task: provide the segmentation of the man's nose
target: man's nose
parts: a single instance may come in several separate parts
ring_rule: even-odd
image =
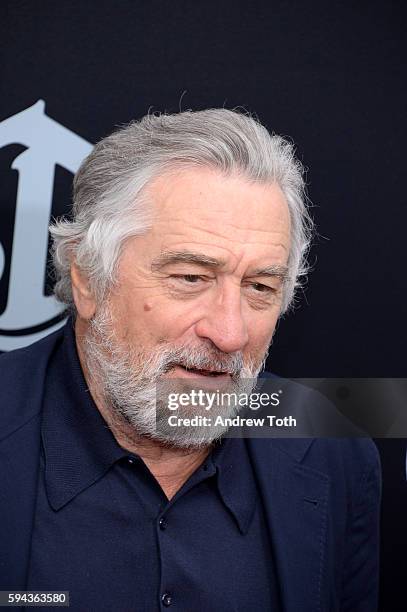
[[[241,301],[240,288],[232,287],[227,290],[225,290],[207,305],[207,313],[197,324],[195,330],[198,336],[209,339],[221,350],[226,353],[231,353],[237,351],[242,351],[248,343],[249,337],[246,323],[242,314],[242,305]]]

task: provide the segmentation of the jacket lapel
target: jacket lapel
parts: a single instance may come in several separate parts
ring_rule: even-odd
[[[0,445],[0,479],[2,491],[0,529],[0,588],[10,590],[15,589],[23,591],[26,587],[26,575],[30,551],[31,537],[35,509],[40,443],[40,416],[38,415],[17,432],[6,440]]]
[[[326,547],[327,515],[329,484],[329,476],[299,463],[312,442],[312,439],[269,439],[267,440],[248,440],[248,445],[258,480],[268,522],[284,612],[314,612],[325,609],[322,600],[322,593],[326,591],[322,583],[324,572],[324,555]]]
[[[39,468],[41,413],[43,392],[48,360],[56,344],[62,336],[62,331],[57,331],[27,349],[21,349],[2,356],[0,372],[0,571],[0,590],[24,590],[26,586],[26,577],[30,554],[31,538],[36,502],[37,480]]]

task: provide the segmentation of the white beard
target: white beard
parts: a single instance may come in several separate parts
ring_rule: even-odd
[[[91,380],[114,416],[130,424],[137,434],[159,442],[168,446],[186,449],[205,447],[226,433],[228,426],[169,426],[168,419],[171,413],[168,409],[168,392],[184,392],[186,383],[185,379],[166,379],[164,374],[176,364],[181,364],[189,368],[204,369],[214,368],[219,370],[231,372],[231,380],[225,392],[237,394],[250,394],[255,386],[258,374],[264,366],[267,351],[255,365],[253,358],[245,364],[241,353],[227,354],[220,351],[213,346],[189,347],[171,347],[169,343],[162,343],[157,348],[147,351],[123,344],[117,338],[110,310],[106,305],[95,315],[83,340],[83,349],[87,367]],[[221,415],[226,418],[234,418],[242,407],[238,404],[232,402],[228,405],[218,405],[216,414],[212,411],[211,416]],[[177,417],[191,417],[191,406],[180,406],[177,411]],[[166,393],[160,393],[160,389],[165,389]]]

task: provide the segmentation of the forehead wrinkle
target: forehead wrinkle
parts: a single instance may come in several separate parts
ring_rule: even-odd
[[[174,226],[174,233],[178,234],[187,232],[185,230],[209,233],[217,236],[224,237],[216,229],[221,225],[218,218],[204,218],[201,220],[193,222],[189,219],[177,218],[172,217],[170,220],[162,219],[156,220],[154,226],[164,225],[167,229],[169,225]],[[240,233],[258,233],[262,234],[289,233],[289,225],[286,227],[283,219],[279,219],[274,225],[274,227],[266,228],[262,226],[254,227],[248,224],[240,224],[234,223],[228,220],[226,223],[227,228]],[[177,229],[177,225],[181,225],[182,229]]]
[[[164,256],[168,253],[180,254],[178,261],[186,262],[187,258],[183,256],[184,253],[188,254],[191,253],[193,257],[197,254],[203,258],[209,260],[207,264],[216,267],[224,267],[233,262],[234,267],[238,267],[245,256],[250,256],[240,242],[238,252],[223,242],[222,247],[212,242],[194,241],[187,240],[177,244],[181,244],[180,248],[174,248],[174,245],[164,248],[161,252],[162,257],[161,261],[164,262]],[[215,256],[209,255],[200,249],[207,247],[210,249],[216,248],[218,250],[225,251],[229,257]],[[287,251],[287,249],[283,243],[278,243],[271,245],[268,241],[263,243],[254,243],[262,246],[273,247],[280,247]],[[165,263],[159,263],[159,265],[165,265],[169,263],[174,263],[174,259]],[[160,255],[156,258],[159,262]],[[188,261],[193,260],[190,257]],[[197,263],[196,260],[191,263]],[[266,257],[263,254],[262,258]],[[229,238],[228,242],[231,242]]]
[[[226,232],[218,231],[214,228],[204,228],[190,225],[186,228],[176,230],[175,228],[165,232],[166,243],[171,236],[179,238],[184,237],[184,242],[188,244],[201,244],[207,246],[217,246],[221,243],[222,247],[233,255],[233,245],[243,246],[242,244],[246,245],[273,246],[271,247],[282,246],[286,251],[289,245],[285,244],[285,239],[290,240],[289,232],[285,232],[281,228],[273,230],[240,230],[242,236],[231,236]],[[216,239],[216,243],[210,242],[209,236]],[[192,230],[192,236],[187,230]],[[277,238],[279,242],[272,242]],[[257,236],[252,235],[257,232]],[[229,243],[230,247],[225,246]]]

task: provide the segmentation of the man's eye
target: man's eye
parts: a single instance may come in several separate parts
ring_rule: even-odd
[[[265,285],[261,283],[252,283],[252,286],[255,291],[261,293],[275,293],[276,290],[272,287]]]
[[[197,274],[179,274],[177,275],[172,275],[172,277],[179,280],[184,281],[188,284],[195,284],[199,281],[202,280],[202,276]]]

